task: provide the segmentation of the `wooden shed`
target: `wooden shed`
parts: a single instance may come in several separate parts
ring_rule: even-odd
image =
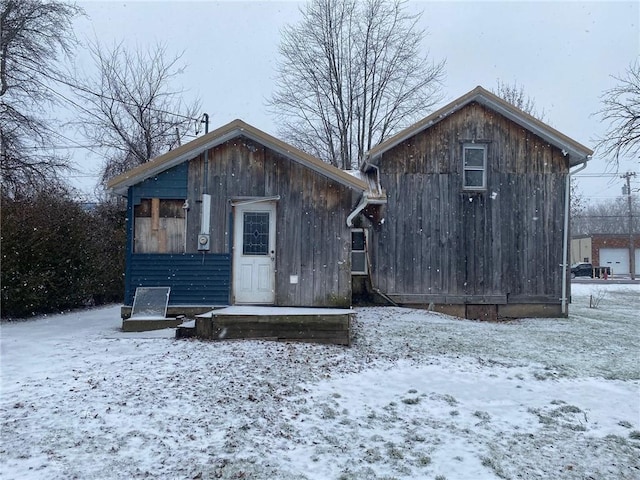
[[[569,192],[571,174],[585,166],[593,151],[485,90],[478,87],[369,151],[358,172],[343,172],[243,122],[239,119],[111,180],[109,188],[128,198],[128,231],[125,302],[121,315],[127,319],[137,287],[170,286],[169,315],[198,315],[217,307],[233,305],[265,305],[285,307],[347,307],[360,300],[429,308],[462,317],[484,319],[567,315],[569,298]]]
[[[571,168],[587,162],[594,152],[482,88],[478,87],[372,149],[360,169],[372,178],[377,178],[389,197],[373,223],[360,216],[354,222],[366,230],[369,285],[378,298],[404,305],[422,306],[468,318],[491,319],[510,317],[566,315],[569,295],[568,248],[569,177]]]
[[[128,317],[137,287],[170,286],[168,314],[193,316],[224,305],[265,305],[295,307],[351,307],[351,232],[346,220],[363,197],[379,196],[366,181],[323,162],[239,120],[224,126],[113,179],[109,184],[109,189],[128,198],[128,213],[125,304],[122,310],[123,319]]]

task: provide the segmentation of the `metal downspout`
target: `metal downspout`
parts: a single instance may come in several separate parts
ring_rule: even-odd
[[[579,168],[572,172],[570,169],[566,178],[565,193],[565,201],[564,224],[563,241],[562,280],[561,312],[563,315],[567,314],[567,306],[568,302],[567,293],[567,279],[568,257],[569,227],[570,203],[570,187],[571,177],[585,168],[590,157],[586,157]]]
[[[358,205],[347,218],[347,227],[353,227],[353,220],[368,204],[387,204],[386,200],[377,199],[371,199],[368,194],[364,191],[361,201]],[[365,251],[367,262],[367,275],[371,289],[377,294],[386,300],[392,305],[397,307],[399,305],[377,288],[374,284],[371,266],[372,266],[368,242],[369,241],[365,240]],[[382,195],[382,190],[380,184],[380,175],[379,168],[375,165],[365,162],[363,167],[369,167],[375,169],[376,175],[376,196]]]
[[[353,221],[358,214],[369,204],[369,198],[367,192],[363,192],[362,198],[359,203],[351,213],[347,216],[346,222],[348,227],[353,227]]]

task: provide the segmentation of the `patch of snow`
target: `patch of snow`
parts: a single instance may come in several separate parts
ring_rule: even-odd
[[[640,424],[638,409],[640,385],[638,312],[640,308],[640,285],[571,284],[570,318],[525,320],[497,323],[462,320],[433,312],[395,307],[355,308],[352,347],[259,341],[210,342],[172,339],[173,329],[136,333],[121,332],[118,306],[2,324],[0,330],[1,421],[0,474],[3,480],[22,479],[250,478],[307,479],[432,479],[438,476],[449,479],[637,479]],[[606,292],[598,309],[589,308],[589,295],[596,290]]]
[[[167,318],[163,315],[147,315],[140,313],[142,314],[134,315],[136,316],[132,316],[126,321],[145,321],[162,320],[166,320]]]
[[[260,306],[249,306],[236,305],[214,310],[197,316],[210,319],[213,314],[236,315],[252,315],[256,316],[283,315],[291,316],[304,315],[342,315],[356,313],[353,309],[312,308],[288,307]]]
[[[362,180],[366,180],[366,175],[362,171],[355,169],[349,169],[347,170],[342,170],[346,173],[358,179]]]

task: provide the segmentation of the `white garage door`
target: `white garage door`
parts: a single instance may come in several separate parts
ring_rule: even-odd
[[[613,275],[627,275],[630,273],[629,250],[622,248],[608,248],[604,249],[600,249],[600,266],[605,266],[610,267]]]

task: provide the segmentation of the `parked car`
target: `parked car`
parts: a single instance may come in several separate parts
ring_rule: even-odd
[[[581,276],[593,277],[593,267],[591,263],[577,263],[571,266],[571,277],[573,278]]]
[[[578,276],[594,277],[594,273],[597,278],[603,277],[605,279],[612,274],[611,273],[610,267],[606,267],[594,266],[590,263],[581,262],[576,264],[572,265],[571,270],[571,278],[580,277]]]

